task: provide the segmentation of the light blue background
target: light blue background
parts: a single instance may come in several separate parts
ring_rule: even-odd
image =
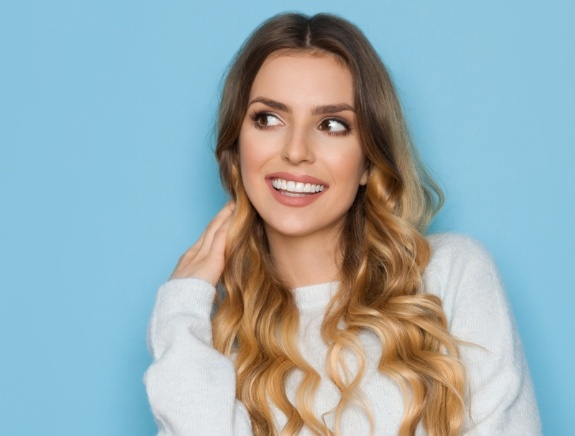
[[[224,202],[212,156],[212,128],[222,72],[246,35],[264,19],[282,10],[327,11],[343,15],[361,27],[387,63],[397,83],[414,136],[426,160],[446,190],[447,202],[433,229],[467,233],[482,241],[495,256],[510,297],[532,372],[546,435],[574,435],[574,311],[575,133],[575,3],[568,1],[332,1],[150,2],[110,1],[3,1],[0,10],[0,435],[152,435],[155,431],[141,378],[149,362],[144,336],[156,289],[169,275],[179,256],[195,239]]]

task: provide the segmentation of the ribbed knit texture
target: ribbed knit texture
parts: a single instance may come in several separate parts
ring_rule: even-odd
[[[539,416],[531,382],[523,351],[498,274],[488,253],[476,242],[466,237],[444,234],[429,237],[434,252],[424,275],[424,292],[441,296],[452,334],[471,345],[462,346],[461,350],[468,373],[471,395],[471,417],[464,431],[466,435],[515,435],[528,436],[541,434]],[[250,420],[244,405],[235,398],[235,370],[232,362],[212,348],[210,318],[215,290],[208,282],[193,278],[171,280],[160,288],[149,328],[149,345],[154,361],[146,373],[145,379],[149,400],[159,428],[159,435],[252,435]],[[294,289],[300,313],[300,349],[303,355],[323,378],[315,397],[314,408],[318,417],[334,408],[339,400],[338,390],[328,379],[324,369],[327,349],[320,336],[320,327],[326,306],[337,289],[338,283],[327,283]],[[360,336],[365,348],[367,360],[361,388],[375,421],[374,435],[396,435],[403,416],[403,397],[397,385],[376,370],[382,349],[376,336],[364,331]],[[349,408],[344,414],[341,427],[341,435],[369,435],[369,425],[366,417],[360,409]],[[287,397],[294,398],[299,375],[296,371],[288,379],[286,386]],[[278,411],[275,416],[277,425],[280,430],[287,419]],[[333,413],[324,415],[328,424],[333,423]],[[417,435],[426,434],[420,426]],[[302,435],[311,434],[304,428]]]

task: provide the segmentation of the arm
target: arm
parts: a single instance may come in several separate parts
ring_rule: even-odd
[[[154,361],[146,373],[145,380],[149,400],[159,428],[159,435],[252,435],[250,419],[244,406],[235,397],[235,370],[232,362],[212,348],[210,314],[215,291],[211,284],[199,279],[187,278],[170,280],[160,288],[149,328],[149,345]]]
[[[215,285],[219,280],[225,264],[225,249],[229,225],[233,217],[234,205],[230,201],[216,216],[197,241],[181,258],[172,275],[171,280],[160,288],[149,328],[149,345],[154,360],[145,377],[148,396],[161,436],[218,435],[251,435],[251,421],[245,408],[235,397],[235,369],[232,362],[213,348],[210,315],[215,294]]]
[[[501,282],[494,264],[488,253],[475,241],[455,235],[448,235],[432,241],[437,262],[430,262],[432,278],[444,302],[444,308],[450,322],[450,332],[464,343],[459,347],[468,372],[470,395],[470,418],[465,428],[465,435],[516,435],[529,436],[541,435],[541,426],[533,388],[523,350]]]

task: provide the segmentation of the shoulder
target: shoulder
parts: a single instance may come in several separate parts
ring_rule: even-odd
[[[450,306],[455,305],[462,300],[471,300],[478,302],[486,299],[492,301],[504,299],[503,287],[496,267],[492,257],[482,244],[470,237],[457,234],[437,234],[428,237],[432,251],[431,259],[425,270],[423,277],[423,291],[440,296],[449,312]]]
[[[496,272],[495,264],[491,255],[481,243],[471,237],[459,234],[448,233],[430,235],[428,238],[432,251],[430,260],[426,270],[426,274],[438,274],[450,276],[464,270],[469,272],[473,271],[477,272],[492,273]]]
[[[428,236],[428,240],[432,248],[432,257],[429,264],[447,261],[462,257],[467,260],[487,261],[491,261],[491,256],[482,244],[476,240],[468,236],[454,233],[442,233]]]
[[[524,358],[520,340],[514,324],[512,312],[492,257],[480,243],[469,237],[453,234],[442,234],[428,237],[432,250],[432,257],[424,273],[423,292],[435,294],[441,297],[451,334],[458,339],[461,356],[466,368],[471,398],[471,421],[475,427],[469,432],[475,434],[519,434],[540,435],[540,429],[537,408],[527,366]]]

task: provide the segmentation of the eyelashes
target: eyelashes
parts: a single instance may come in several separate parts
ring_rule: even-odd
[[[324,131],[329,134],[336,135],[344,135],[348,134],[351,129],[351,127],[348,122],[339,118],[327,118],[322,120],[318,126],[319,131]]]
[[[336,136],[344,136],[350,133],[352,129],[351,123],[339,117],[329,117],[321,120],[317,127],[317,129],[329,135]],[[255,128],[261,130],[269,130],[285,124],[281,119],[281,118],[272,112],[264,111],[255,111],[249,116]]]
[[[255,127],[259,129],[266,130],[283,124],[279,117],[272,113],[264,111],[257,111],[250,115]]]

